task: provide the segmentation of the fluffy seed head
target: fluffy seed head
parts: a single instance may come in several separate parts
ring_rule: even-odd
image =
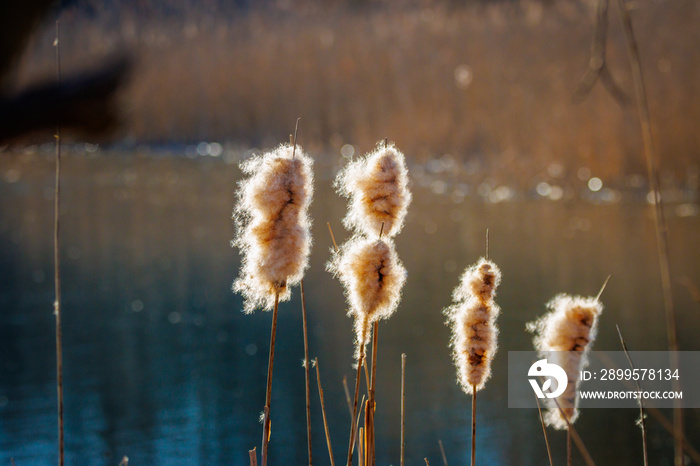
[[[477,264],[467,269],[460,279],[460,283],[453,293],[454,304],[445,310],[448,320],[452,327],[453,334],[451,344],[453,351],[453,357],[458,373],[458,381],[464,392],[470,395],[474,389],[481,390],[491,375],[491,363],[497,350],[497,341],[498,329],[496,325],[496,319],[500,311],[499,307],[494,301],[496,287],[500,284],[501,272],[495,263],[482,258]]]
[[[411,200],[411,194],[408,188],[408,174],[404,156],[392,143],[385,146],[382,141],[374,152],[347,165],[345,169],[339,173],[335,184],[339,192],[350,199],[350,205],[343,224],[349,229],[356,229],[372,237],[378,236],[383,227],[383,236],[393,237],[402,229],[406,213]]]
[[[245,299],[244,312],[249,313],[259,307],[268,310],[274,306],[275,295],[279,294],[279,301],[289,300],[290,296],[290,287],[299,283],[308,265],[308,258],[311,246],[310,225],[308,210],[313,193],[312,159],[303,153],[302,148],[287,144],[280,146],[273,151],[246,161],[241,166],[242,171],[250,176],[239,183],[238,202],[234,210],[237,232],[232,244],[240,249],[242,264],[239,278],[233,283],[233,290],[242,294]]]
[[[536,321],[528,324],[526,329],[535,334],[534,345],[537,351],[563,368],[567,374],[568,382],[566,390],[557,399],[561,411],[552,401],[545,419],[547,424],[561,430],[567,427],[566,419],[562,415],[562,411],[571,423],[575,422],[579,413],[577,407],[578,403],[577,394],[580,381],[579,372],[587,366],[587,354],[596,335],[598,318],[604,309],[599,299],[561,294],[553,298],[547,305],[549,312]]]
[[[398,306],[402,289],[406,279],[406,271],[396,253],[393,242],[389,239],[371,239],[358,235],[346,243],[327,266],[328,270],[338,277],[344,286],[346,295],[350,305],[349,314],[355,317],[355,327],[358,350],[366,345],[369,338],[369,329],[371,324],[381,319],[385,319],[391,316]]]

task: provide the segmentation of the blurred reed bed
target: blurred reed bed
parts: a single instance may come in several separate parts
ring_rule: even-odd
[[[124,98],[132,114],[124,134],[130,140],[150,142],[216,140],[268,147],[287,137],[289,122],[302,116],[309,149],[338,150],[348,142],[360,153],[372,149],[377,133],[390,135],[414,159],[422,160],[447,153],[474,162],[484,177],[515,184],[546,176],[546,168],[555,162],[567,169],[560,175],[575,181],[578,167],[585,167],[604,180],[644,171],[634,105],[622,108],[602,89],[595,89],[586,101],[574,106],[571,101],[577,83],[588,62],[594,13],[584,2],[535,0],[511,2],[398,2],[372,2],[368,8],[354,2],[294,2],[294,8],[264,4],[243,10],[220,4],[215,12],[192,2],[144,6],[125,1],[125,6],[88,11],[77,6],[65,10],[64,46],[66,67],[77,68],[91,55],[110,51],[123,43],[140,51],[142,58]],[[700,80],[695,79],[700,65],[700,31],[696,27],[700,14],[693,0],[671,2],[637,2],[634,9],[639,45],[645,52],[644,67],[655,133],[667,135],[658,144],[662,170],[683,181],[688,167],[697,166],[700,136],[693,123],[700,120]],[[52,74],[49,29],[28,54],[16,81],[26,81],[38,74]],[[607,54],[611,72],[624,89],[630,89],[631,78],[624,64],[625,44],[620,30],[610,25]]]

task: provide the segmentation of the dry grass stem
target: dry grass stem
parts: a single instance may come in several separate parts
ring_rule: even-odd
[[[311,245],[309,207],[313,193],[312,159],[295,145],[280,145],[274,151],[253,158],[243,163],[240,168],[250,176],[239,184],[238,201],[234,214],[237,226],[237,234],[232,244],[240,249],[242,264],[239,277],[233,284],[233,290],[240,293],[245,297],[244,312],[249,313],[258,308],[271,310],[275,299],[285,301],[290,299],[290,288],[300,283],[306,268]]]
[[[547,305],[549,312],[536,321],[528,324],[527,329],[535,334],[534,345],[538,352],[563,368],[568,378],[568,384],[563,394],[559,396],[558,409],[553,407],[550,400],[550,408],[545,418],[546,423],[560,430],[566,429],[569,424],[575,422],[578,416],[578,402],[577,393],[580,382],[579,373],[587,364],[587,354],[596,335],[598,318],[603,310],[603,304],[596,298],[586,298],[561,294],[551,300]]]
[[[591,456],[582,440],[578,434],[572,423],[569,422],[562,408],[556,398],[552,398],[557,409],[559,410],[561,418],[566,422],[567,437],[570,435],[576,445],[584,460],[587,466],[595,466]]]
[[[316,369],[317,381],[318,388],[323,420],[326,439],[329,455],[331,466],[335,466],[331,442],[325,408],[324,397],[324,393],[322,388],[320,374],[320,370],[318,362],[318,359],[314,359],[314,364]],[[346,384],[344,378],[344,382],[346,386]]]
[[[402,229],[406,213],[411,200],[411,194],[408,188],[408,174],[404,155],[392,144],[379,144],[375,151],[364,157],[350,163],[338,176],[335,184],[341,194],[350,198],[350,205],[344,223],[348,229],[355,229],[369,236],[376,237],[385,223],[384,234],[389,237],[393,237]]]
[[[640,398],[638,401],[640,412],[639,424],[641,428],[642,434],[643,457],[645,466],[648,466],[647,438],[646,427],[646,417],[645,417],[643,400]],[[631,369],[634,373],[635,368],[628,351],[627,346],[621,332],[619,325],[616,324],[616,328],[618,332],[623,350],[626,356]],[[641,387],[638,380],[635,381],[637,392],[641,393]]]
[[[255,447],[251,450],[249,450],[249,456],[250,466],[257,466],[257,458],[256,449]]]

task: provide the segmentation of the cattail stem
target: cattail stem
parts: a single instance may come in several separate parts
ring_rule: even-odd
[[[307,323],[305,302],[304,285],[303,278],[300,282],[300,287],[301,301],[304,344],[304,359],[305,381],[306,409],[307,428],[308,450],[309,466],[312,466],[312,452],[311,429],[310,397],[309,372],[309,363],[308,340]]]
[[[255,447],[251,450],[249,450],[249,454],[250,466],[257,466],[257,458],[256,449]]]
[[[376,406],[375,400],[376,382],[377,357],[378,345],[378,322],[375,320],[373,328],[372,364],[370,390],[368,404],[369,402],[370,420],[369,426],[370,430],[369,445],[366,445],[366,450],[370,453],[372,465],[368,464],[366,465],[369,466],[374,466],[375,462],[375,446],[374,423],[374,417]]]
[[[364,349],[362,346],[358,360],[355,388],[354,399],[351,423],[351,433],[349,442],[347,466],[352,466],[352,459],[355,441],[356,426],[355,419],[357,413],[357,409],[359,393],[359,389],[362,366],[364,358]]]
[[[331,466],[335,466],[330,437],[328,425],[326,415],[324,399],[324,393],[322,388],[320,374],[320,370],[318,362],[318,358],[313,362],[316,368],[317,380],[323,420],[325,433],[330,460]]]
[[[401,427],[400,433],[401,439],[400,462],[400,466],[404,466],[405,446],[405,375],[406,355],[404,352],[401,357],[401,409],[400,407]]]
[[[476,386],[472,386],[472,399],[471,422],[471,466],[475,466],[476,437],[476,399],[477,393]]]
[[[545,424],[541,409],[538,398],[535,394],[535,398],[537,405],[538,409],[539,417],[542,427],[549,460],[550,466],[553,466],[553,464],[549,442]]]
[[[262,452],[262,466],[267,466],[268,449],[268,445],[270,434],[271,422],[270,415],[271,401],[272,383],[274,356],[275,341],[279,300],[279,292],[275,296],[275,300],[273,310],[272,325],[271,329],[270,346],[268,365],[267,385],[266,394],[266,402],[264,410],[263,427]]]
[[[567,466],[571,466],[572,462],[572,455],[571,442],[570,425],[566,430],[567,435],[566,435],[567,457]]]
[[[55,299],[54,303],[55,325],[56,354],[57,374],[58,422],[58,438],[59,466],[64,466],[64,417],[63,382],[62,343],[61,310],[61,284],[60,261],[60,191],[61,155],[60,126],[57,125],[55,137],[56,156],[55,175],[54,212],[54,265]],[[59,30],[59,21],[56,21],[55,26],[56,70],[58,84],[60,85],[61,79]]]

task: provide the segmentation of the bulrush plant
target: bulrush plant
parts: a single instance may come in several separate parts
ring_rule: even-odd
[[[404,156],[396,147],[385,140],[371,153],[349,164],[338,175],[335,185],[339,192],[350,199],[348,212],[344,220],[345,227],[355,230],[355,235],[335,253],[327,269],[340,279],[350,306],[349,313],[355,320],[357,370],[352,418],[356,416],[362,365],[365,360],[365,349],[370,337],[370,326],[373,330],[372,366],[367,403],[365,407],[364,450],[364,464],[369,466],[375,463],[374,426],[376,372],[378,337],[378,320],[390,317],[398,306],[401,293],[407,274],[397,255],[392,238],[401,231],[412,196],[408,188],[408,173]],[[355,442],[356,424],[352,421],[347,464],[351,465]]]
[[[262,465],[267,465],[267,448],[270,435],[270,413],[272,380],[277,314],[279,302],[289,300],[291,295],[290,288],[301,283],[308,261],[311,244],[309,208],[313,193],[312,160],[295,143],[281,145],[274,150],[246,161],[241,165],[242,171],[250,176],[239,184],[237,204],[233,214],[237,225],[236,238],[231,243],[241,251],[242,263],[239,278],[233,283],[233,290],[242,294],[244,298],[244,313],[251,313],[257,308],[273,311],[265,407],[263,413]]]
[[[545,419],[546,424],[558,430],[567,430],[567,450],[568,464],[571,463],[570,427],[579,416],[577,395],[580,382],[579,373],[587,364],[587,354],[597,333],[598,319],[603,310],[603,306],[598,297],[583,297],[558,294],[547,305],[549,312],[527,326],[528,331],[535,333],[534,346],[538,352],[563,368],[567,375],[568,381],[565,391],[554,401],[547,400],[550,404]]]
[[[457,369],[458,382],[464,392],[472,395],[472,432],[471,464],[475,465],[476,414],[476,392],[483,389],[491,374],[491,364],[497,349],[497,339],[498,331],[496,320],[500,310],[494,299],[496,290],[501,280],[501,272],[495,263],[483,258],[476,264],[465,271],[453,293],[454,304],[445,310],[453,333],[451,343],[455,365]]]

